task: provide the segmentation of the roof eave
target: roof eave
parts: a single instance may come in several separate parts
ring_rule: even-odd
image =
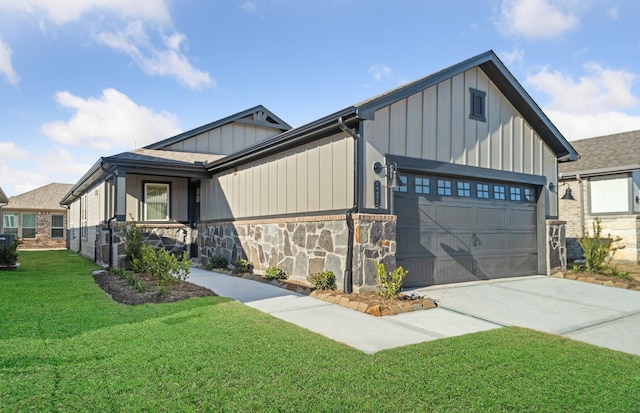
[[[562,172],[562,176],[560,180],[576,179],[578,176],[582,177],[597,176],[610,175],[622,173],[626,173],[638,170],[640,170],[640,164],[633,164],[629,165],[625,165],[602,168],[587,169],[568,172]]]

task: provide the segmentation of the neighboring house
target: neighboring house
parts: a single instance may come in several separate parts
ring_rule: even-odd
[[[489,51],[426,77],[294,129],[260,106],[134,151],[100,159],[61,201],[69,207],[69,225],[75,235],[70,247],[105,265],[123,263],[122,224],[138,220],[154,243],[190,249],[191,256],[205,263],[214,255],[223,255],[232,262],[246,256],[259,272],[277,265],[295,278],[326,270],[333,271],[344,289],[360,291],[375,289],[375,263],[384,262],[390,269],[398,264],[409,270],[405,287],[544,273],[563,260],[546,258],[562,253],[556,194],[548,188],[557,184],[558,161],[575,160],[578,155],[493,52]]]
[[[66,220],[67,210],[59,202],[72,186],[71,184],[52,183],[25,193],[10,197],[7,204],[1,210],[4,234],[14,234],[21,240],[20,249],[53,249],[66,247]]]
[[[2,207],[6,205],[7,202],[8,204],[8,198],[4,192],[0,186],[0,219],[2,215]],[[0,220],[0,234],[4,233],[3,232],[3,223],[1,218]]]
[[[616,245],[625,247],[616,252],[615,260],[640,262],[640,130],[574,141],[570,142],[580,154],[580,158],[577,162],[562,164],[559,170],[561,174],[558,192],[561,196],[560,203],[560,219],[566,220],[567,253],[569,261],[582,258],[582,251],[577,241],[584,233],[593,234],[593,221],[595,217],[601,218],[602,236],[609,234],[613,237],[618,236],[623,239]]]

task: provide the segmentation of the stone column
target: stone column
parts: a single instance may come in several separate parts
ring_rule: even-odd
[[[551,275],[558,271],[563,271],[567,269],[567,255],[565,233],[566,222],[558,220],[547,220],[546,222],[547,268],[547,275]]]

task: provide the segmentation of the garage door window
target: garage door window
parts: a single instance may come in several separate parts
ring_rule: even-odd
[[[524,188],[524,194],[525,200],[529,202],[533,202],[535,199],[534,193],[532,189],[530,188]]]
[[[407,176],[399,176],[400,181],[402,182],[402,186],[392,188],[396,192],[407,192],[407,185],[408,179],[407,181]]]
[[[452,194],[452,181],[448,180],[438,179],[437,182],[438,190],[437,188],[438,194],[438,195],[447,196],[451,196]]]
[[[505,194],[505,187],[500,185],[494,185],[494,199],[500,200],[504,200],[506,199]]]
[[[463,182],[461,181],[457,183],[457,193],[459,197],[471,197],[471,189],[470,191],[471,184],[468,182]]]
[[[477,198],[482,199],[489,199],[489,186],[488,184],[484,184],[478,183],[476,187],[477,189]]]
[[[513,201],[521,201],[521,189],[518,187],[511,187],[510,190],[510,200]]]
[[[415,180],[415,192],[419,194],[430,194],[430,180],[431,179],[427,178],[416,177]]]

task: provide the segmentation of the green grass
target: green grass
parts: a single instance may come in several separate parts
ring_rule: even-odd
[[[11,272],[0,272],[0,411],[343,411],[347,412],[364,411],[529,411],[533,412],[584,411],[638,411],[640,407],[640,357],[638,357],[519,328],[507,328],[435,341],[367,355],[224,298],[208,297],[167,304],[128,306],[113,303],[91,279],[92,264],[68,251],[20,252],[21,269]]]

